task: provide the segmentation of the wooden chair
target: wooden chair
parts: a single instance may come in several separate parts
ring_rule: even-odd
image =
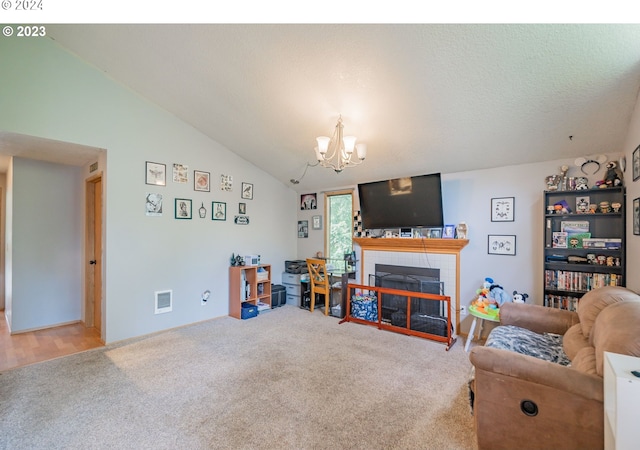
[[[311,288],[311,296],[310,311],[314,312],[316,294],[323,294],[325,299],[325,309],[324,314],[328,316],[329,310],[331,290],[330,283],[330,278],[327,273],[325,260],[319,259],[309,258],[306,260],[308,269]]]

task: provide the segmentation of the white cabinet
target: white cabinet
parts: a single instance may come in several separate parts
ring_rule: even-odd
[[[640,371],[640,358],[613,353],[605,352],[604,367],[604,420],[605,450],[617,450],[636,449],[640,440],[640,428],[638,424],[638,416],[640,412],[640,378],[633,375],[631,371]]]

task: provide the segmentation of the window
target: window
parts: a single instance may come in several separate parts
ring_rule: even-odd
[[[353,228],[353,191],[350,190],[325,193],[325,218],[326,216],[325,254],[327,258],[332,259],[343,260],[346,253],[351,253],[353,248],[352,244]]]

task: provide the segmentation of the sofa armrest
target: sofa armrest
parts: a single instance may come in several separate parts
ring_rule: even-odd
[[[599,376],[585,373],[565,366],[507,350],[487,347],[473,347],[470,353],[470,361],[477,369],[502,375],[541,385],[580,396],[585,399],[603,402],[603,380]]]
[[[513,325],[528,329],[537,333],[551,333],[563,335],[570,327],[579,322],[577,312],[529,304],[505,303],[500,308],[500,321],[501,325]]]

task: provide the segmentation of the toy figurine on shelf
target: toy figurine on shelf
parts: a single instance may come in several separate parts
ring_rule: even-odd
[[[233,266],[243,266],[245,265],[244,258],[241,256],[232,254],[230,261],[232,267]]]
[[[456,228],[456,237],[459,239],[467,239],[468,233],[468,227],[466,223],[464,222],[460,222]]]

